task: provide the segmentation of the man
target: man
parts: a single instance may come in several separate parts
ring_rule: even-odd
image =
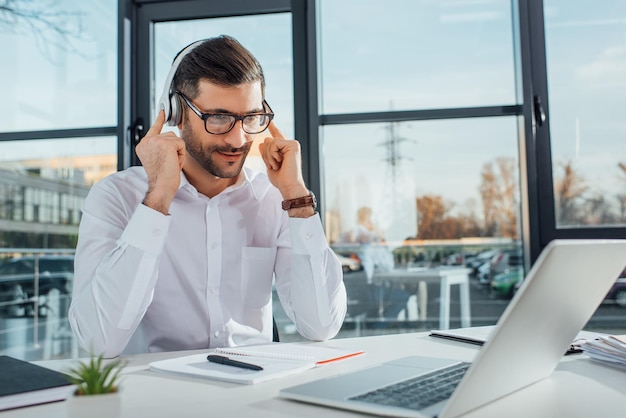
[[[110,357],[125,353],[179,350],[269,342],[272,338],[272,278],[284,310],[304,338],[321,341],[336,336],[346,312],[346,297],[340,262],[328,246],[312,197],[302,178],[299,142],[286,139],[272,121],[273,114],[265,99],[265,81],[259,62],[233,38],[222,36],[194,43],[177,55],[166,86],[166,101],[151,128],[135,149],[143,167],[133,167],[107,177],[92,188],[84,204],[76,253],[74,287],[69,319],[75,334],[84,349]],[[242,168],[255,135],[268,129],[269,133],[259,147],[268,175]],[[165,121],[178,126],[181,135],[161,131]]]
[[[370,293],[369,305],[377,311],[374,313],[390,321],[396,320],[401,311],[406,309],[410,294],[403,288],[391,283],[383,284],[377,284],[373,283],[374,270],[386,272],[394,269],[394,261],[393,254],[387,246],[382,232],[376,225],[372,219],[372,208],[365,206],[358,209],[357,214],[357,224],[354,234],[354,242],[359,245],[357,252],[361,261]],[[379,322],[373,325],[377,328],[385,328],[392,322]]]

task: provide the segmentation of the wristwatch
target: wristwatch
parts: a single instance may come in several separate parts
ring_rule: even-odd
[[[313,210],[317,210],[317,201],[315,196],[313,192],[309,190],[309,195],[293,199],[285,200],[282,201],[282,209],[285,210],[309,206],[313,206]]]

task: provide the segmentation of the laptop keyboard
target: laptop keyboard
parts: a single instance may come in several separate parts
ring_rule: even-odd
[[[453,392],[470,365],[470,363],[463,362],[454,364],[450,366],[430,372],[426,374],[384,387],[350,398],[352,400],[360,401],[382,405],[399,407],[416,410],[421,410],[449,398]]]

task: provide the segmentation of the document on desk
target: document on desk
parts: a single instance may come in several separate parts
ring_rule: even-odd
[[[607,336],[599,336],[596,338],[587,340],[580,345],[582,349],[591,359],[622,368],[626,368],[626,335],[611,335]]]
[[[223,348],[219,348],[213,351],[149,363],[150,369],[154,371],[219,380],[235,383],[246,384],[254,384],[301,372],[305,370],[358,355],[363,354],[363,351],[352,351],[330,346],[323,346],[304,343],[272,343],[265,344]],[[263,370],[255,370],[207,361],[208,354],[217,354],[238,362],[258,366]]]
[[[447,339],[473,344],[478,345],[483,345],[487,340],[490,334],[495,327],[492,325],[490,326],[483,326],[462,328],[443,330],[431,330],[430,336]]]
[[[461,328],[442,330],[430,330],[430,336],[440,338],[463,342],[478,345],[483,345],[488,339],[493,329],[495,329],[495,325],[488,326],[484,326]],[[587,331],[580,331],[577,336],[568,349],[565,354],[571,354],[581,352],[580,342],[589,340],[598,337],[599,333]]]

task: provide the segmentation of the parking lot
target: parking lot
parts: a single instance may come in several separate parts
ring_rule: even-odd
[[[21,309],[5,310],[0,316],[0,353],[33,360],[45,358],[60,358],[79,355],[80,351],[73,337],[66,318],[70,294],[51,288],[51,295],[39,297],[37,315],[35,315],[34,304],[21,303]],[[399,320],[383,320],[375,316],[348,317],[337,338],[345,338],[357,336],[424,331],[439,328],[439,284],[429,283],[427,287],[428,295],[425,320],[416,320],[415,311],[411,312],[407,320],[402,312]],[[470,278],[471,324],[475,326],[495,324],[510,301],[508,297],[499,296],[492,293],[488,284],[480,283],[477,278]],[[610,301],[604,301],[585,329],[617,334],[626,334],[626,307],[621,307]],[[274,306],[275,316],[282,341],[297,341],[302,340],[289,320],[275,297]],[[459,293],[453,285],[450,303],[450,328],[461,327]],[[344,273],[349,295],[354,289],[353,284],[366,281],[365,273],[362,270]],[[411,298],[409,303],[415,303],[415,299]]]
[[[428,288],[427,317],[425,321],[413,320],[399,320],[381,327],[378,318],[362,318],[360,325],[359,335],[375,335],[383,333],[391,333],[425,331],[439,328],[439,284],[429,283]],[[488,284],[479,283],[476,278],[470,278],[471,326],[491,325],[495,324],[510,302],[509,298],[493,294]],[[613,301],[605,300],[600,306],[585,328],[591,330],[615,334],[626,334],[626,307],[617,306]],[[282,340],[300,340],[293,327],[279,305],[275,302],[275,311],[277,323],[282,326],[281,335]],[[450,328],[460,327],[460,307],[459,292],[453,288],[450,303]],[[339,337],[352,337],[356,335],[355,325],[354,321],[347,321],[339,334]],[[347,273],[345,277],[351,280],[365,280],[365,274],[361,271]],[[415,299],[411,299],[411,304]]]

